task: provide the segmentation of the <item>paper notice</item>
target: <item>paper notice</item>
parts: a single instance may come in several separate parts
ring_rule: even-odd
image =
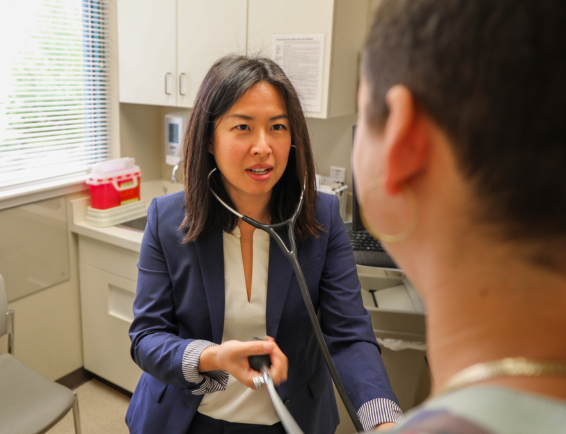
[[[323,68],[324,46],[324,34],[281,34],[272,36],[272,59],[278,63],[283,69],[297,90],[302,101],[304,110],[308,112],[320,112],[322,109],[322,90]]]

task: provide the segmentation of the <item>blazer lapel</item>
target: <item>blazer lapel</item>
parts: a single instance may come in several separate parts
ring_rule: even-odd
[[[224,320],[225,308],[225,291],[224,268],[223,241],[222,230],[216,230],[204,238],[200,238],[195,241],[195,246],[199,261],[200,268],[206,293],[212,328],[213,338],[213,342],[219,344],[222,342]]]
[[[291,264],[288,259],[284,256],[274,239],[270,239],[268,274],[266,317],[266,329],[267,335],[276,338],[280,321],[293,274],[293,269]],[[278,233],[288,247],[288,236],[284,233]]]

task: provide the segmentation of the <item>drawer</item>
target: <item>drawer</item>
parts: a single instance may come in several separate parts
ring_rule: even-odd
[[[79,235],[79,259],[80,263],[88,265],[137,282],[137,273],[138,275],[137,265],[139,258],[139,253],[85,236]]]

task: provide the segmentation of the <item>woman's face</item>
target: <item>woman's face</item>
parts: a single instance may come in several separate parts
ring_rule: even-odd
[[[270,197],[272,189],[282,176],[286,167],[291,146],[291,134],[285,101],[281,93],[271,84],[263,82],[257,84],[244,93],[232,106],[224,116],[216,121],[213,145],[208,149],[214,156],[226,189],[233,201],[255,199],[261,196]]]

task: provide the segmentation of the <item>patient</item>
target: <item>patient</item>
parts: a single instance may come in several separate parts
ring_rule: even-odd
[[[385,0],[380,1],[363,56],[359,104],[359,119],[354,150],[355,181],[367,224],[422,294],[427,310],[428,355],[433,381],[432,398],[410,413],[394,433],[566,433],[566,136],[564,127],[566,111],[566,1],[557,0]]]

